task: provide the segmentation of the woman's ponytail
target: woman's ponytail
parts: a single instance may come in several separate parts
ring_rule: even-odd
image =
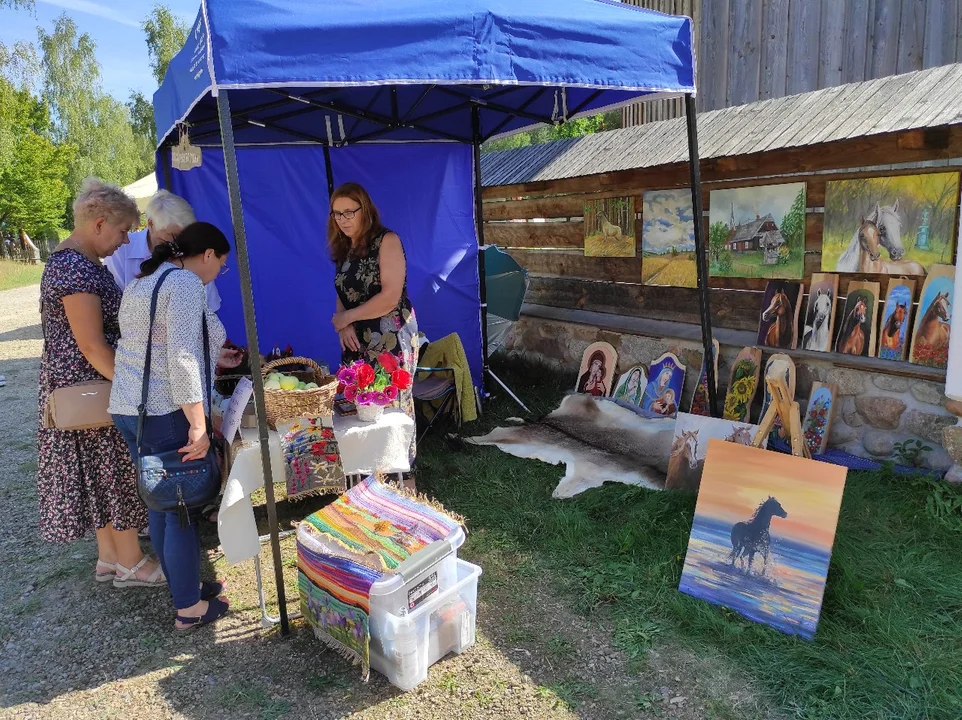
[[[215,226],[206,222],[194,222],[183,229],[173,241],[159,243],[154,249],[150,258],[141,263],[138,278],[147,277],[154,273],[162,263],[177,259],[185,259],[204,254],[208,250],[213,250],[218,257],[222,257],[230,252],[230,245],[225,235]]]
[[[173,259],[184,256],[175,241],[158,243],[152,252],[151,257],[141,263],[138,278],[146,277],[151,275],[158,269],[160,265]]]

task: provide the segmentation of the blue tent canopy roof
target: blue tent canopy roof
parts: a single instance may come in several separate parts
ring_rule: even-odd
[[[695,93],[691,21],[606,0],[342,0],[320,3],[297,0],[204,0],[187,43],[171,63],[154,101],[158,142],[171,141],[178,121],[191,124],[191,137],[200,144],[220,144],[215,96],[222,89],[245,91],[231,94],[235,136],[239,144],[318,142],[334,145],[370,141],[472,141],[471,110],[480,108],[481,138],[493,137],[542,122],[556,122],[620,105],[650,94]]]

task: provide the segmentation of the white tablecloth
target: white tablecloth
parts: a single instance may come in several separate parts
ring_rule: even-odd
[[[415,422],[400,409],[387,409],[377,423],[363,423],[355,417],[334,416],[334,429],[345,474],[369,474],[376,470],[388,473],[406,472],[410,470],[409,449],[415,430]],[[250,495],[264,484],[257,428],[241,428],[243,446],[235,452],[218,515],[218,531],[225,557],[229,563],[238,563],[256,556],[259,551],[259,539]],[[278,432],[271,430],[269,436],[272,476],[275,483],[286,482],[286,473]]]

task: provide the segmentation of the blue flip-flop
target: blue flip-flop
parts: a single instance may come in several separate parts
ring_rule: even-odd
[[[175,632],[180,633],[190,632],[213,622],[227,613],[229,609],[229,604],[217,598],[208,601],[209,605],[208,610],[200,617],[185,617],[178,614],[175,618],[178,622],[189,624],[182,628],[175,625]]]

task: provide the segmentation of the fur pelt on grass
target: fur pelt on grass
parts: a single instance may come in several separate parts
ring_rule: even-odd
[[[503,451],[518,457],[535,459],[552,464],[566,464],[566,473],[552,494],[556,498],[568,498],[606,482],[619,482],[663,491],[675,424],[674,418],[654,419],[641,417],[635,412],[611,401],[582,394],[567,395],[556,410],[537,421],[515,427],[500,427],[483,436],[469,438],[468,442],[480,445],[494,445]]]

